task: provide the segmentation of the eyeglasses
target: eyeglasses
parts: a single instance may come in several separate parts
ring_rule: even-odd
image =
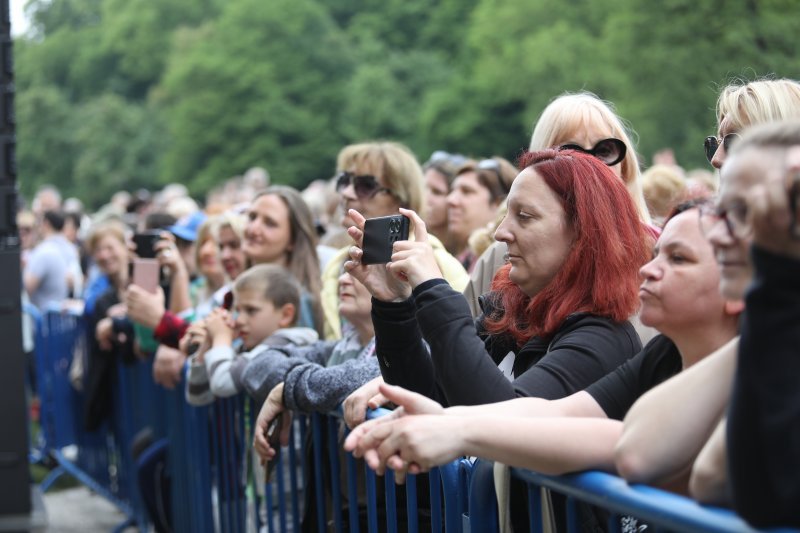
[[[753,230],[747,220],[748,216],[748,207],[745,201],[741,200],[735,200],[726,206],[714,205],[701,206],[699,211],[701,217],[706,216],[714,219],[711,224],[703,224],[701,219],[701,228],[705,236],[708,237],[713,229],[720,221],[724,223],[729,237],[734,240],[739,240],[747,238]]]
[[[391,190],[380,185],[375,177],[371,175],[356,175],[347,171],[341,171],[336,178],[336,191],[340,192],[352,183],[356,196],[360,199],[370,199],[382,192],[386,192],[392,194]]]
[[[714,136],[705,137],[704,145],[705,153],[709,162],[711,162],[720,144],[722,144],[726,152],[729,152],[734,142],[740,137],[738,133],[729,133],[720,139]]]
[[[627,148],[624,142],[619,139],[613,138],[607,138],[596,143],[594,147],[590,149],[586,149],[576,144],[565,144],[560,146],[558,150],[575,150],[592,155],[603,162],[608,166],[612,166],[621,162],[626,157]]]

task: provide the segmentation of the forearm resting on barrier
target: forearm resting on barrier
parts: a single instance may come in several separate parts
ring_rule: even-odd
[[[630,482],[657,484],[673,477],[675,473],[689,468],[714,429],[728,403],[735,369],[738,337],[688,369],[651,390],[634,403],[625,418],[625,429],[616,450],[617,471]]]

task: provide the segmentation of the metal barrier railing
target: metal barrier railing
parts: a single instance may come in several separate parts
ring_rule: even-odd
[[[301,517],[305,516],[318,531],[442,531],[497,531],[497,515],[492,479],[475,475],[471,462],[463,459],[435,469],[425,476],[409,476],[405,487],[396,486],[391,471],[380,484],[373,471],[341,450],[341,442],[346,433],[340,414],[295,416],[289,446],[281,450],[272,483],[262,483],[250,454],[253,422],[259,407],[243,396],[219,400],[206,408],[187,405],[181,384],[176,391],[166,391],[152,382],[152,362],[119,365],[115,377],[113,418],[101,429],[90,433],[81,428],[81,396],[69,384],[68,373],[73,354],[81,355],[84,331],[80,317],[66,313],[49,312],[41,315],[30,312],[36,320],[36,346],[38,389],[40,397],[41,438],[32,451],[31,459],[52,456],[58,465],[41,485],[45,491],[57,477],[67,472],[121,509],[127,518],[120,526],[135,525],[144,531],[148,526],[148,518],[137,477],[131,446],[137,431],[149,426],[155,439],[166,438],[171,503],[166,511],[173,531],[212,532],[276,531],[293,532],[301,530]],[[577,532],[576,501],[584,502],[609,511],[609,531],[620,531],[620,518],[629,514],[657,528],[675,531],[750,531],[749,527],[731,511],[701,506],[689,499],[646,486],[630,486],[617,476],[596,472],[564,476],[548,476],[512,468],[512,476],[528,484],[530,531],[541,531],[540,486],[567,497],[567,529]],[[385,415],[384,409],[369,413],[370,418]]]

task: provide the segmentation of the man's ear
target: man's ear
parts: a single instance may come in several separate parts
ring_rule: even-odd
[[[296,308],[294,304],[290,303],[286,303],[279,310],[281,317],[279,321],[279,326],[282,328],[290,327],[295,323],[296,319]]]
[[[740,314],[745,308],[745,302],[742,300],[736,300],[734,301],[730,300],[726,300],[724,307],[726,314],[733,316]]]

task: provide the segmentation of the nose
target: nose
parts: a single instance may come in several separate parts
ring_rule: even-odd
[[[340,286],[345,286],[352,285],[353,283],[353,279],[351,275],[347,272],[342,272],[338,278],[338,282]]]
[[[508,218],[507,214],[501,221],[497,227],[494,236],[495,240],[502,242],[509,243],[513,241],[513,234],[510,230],[507,223]]]
[[[645,280],[656,280],[662,277],[663,273],[662,269],[658,266],[658,256],[641,267],[639,273],[641,277]]]
[[[719,170],[723,165],[727,156],[724,146],[724,142],[720,142],[712,158],[711,163],[713,167]]]
[[[448,207],[457,205],[460,201],[460,192],[457,190],[452,190],[447,196],[447,203]]]
[[[355,191],[354,186],[351,180],[346,186],[338,191],[340,195],[343,199],[352,200],[358,199]]]

